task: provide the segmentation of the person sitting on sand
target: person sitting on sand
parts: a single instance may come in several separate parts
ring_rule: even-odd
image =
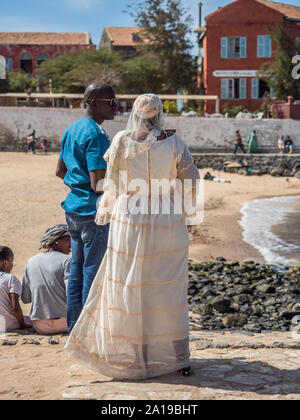
[[[15,276],[11,274],[13,267],[13,263],[14,255],[12,250],[5,246],[0,246],[0,333],[10,332],[19,329],[29,328],[32,326],[29,317],[24,317],[19,302],[19,297],[22,291],[22,286],[20,280]]]
[[[48,142],[48,140],[46,139],[44,139],[41,144],[41,147],[44,153],[47,154],[49,145]]]
[[[281,135],[278,141],[278,145],[279,153],[282,154],[284,153],[285,145],[284,137],[282,136]]]
[[[40,334],[56,334],[62,332],[67,332],[68,328],[66,318],[66,293],[70,262],[70,235],[65,224],[58,224],[47,229],[41,241],[41,249],[45,249],[46,252],[37,254],[27,261],[23,278],[22,299],[24,303],[32,303],[31,311],[30,315],[34,329]]]
[[[293,153],[293,142],[291,138],[289,137],[291,136],[287,136],[286,140],[285,141],[285,149],[287,152],[288,153]]]

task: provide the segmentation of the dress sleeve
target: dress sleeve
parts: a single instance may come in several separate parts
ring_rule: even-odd
[[[183,140],[178,139],[177,142],[177,151],[178,149],[177,156],[177,176],[180,180],[189,179],[195,180],[200,178],[199,172],[197,167],[195,166],[193,157],[192,156],[187,146],[181,141]]]
[[[112,141],[111,145],[104,156],[104,158],[107,163],[107,168],[106,175],[104,181],[104,185],[103,189],[104,193],[99,201],[99,205],[97,211],[95,222],[99,225],[105,225],[109,223],[111,218],[112,212],[116,201],[119,195],[119,174],[121,153],[122,143],[122,136],[119,132]]]
[[[177,170],[177,178],[181,181],[181,185],[183,197],[183,212],[185,216],[187,225],[200,225],[203,219],[203,195],[201,189],[199,170],[194,163],[194,160],[186,144],[179,138],[177,138],[177,160],[176,164]]]

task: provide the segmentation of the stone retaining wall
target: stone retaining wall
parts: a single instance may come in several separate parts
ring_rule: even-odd
[[[250,130],[257,129],[259,144],[261,149],[276,147],[280,135],[288,135],[293,139],[295,146],[300,147],[300,121],[292,120],[245,120],[191,117],[182,117],[166,116],[166,127],[175,129],[189,147],[199,151],[216,150],[223,151],[233,149],[235,141],[235,131],[239,129],[245,143]],[[59,148],[61,137],[66,127],[84,115],[86,111],[81,109],[49,108],[0,107],[0,150],[17,150],[18,146],[34,127],[37,137],[41,138],[45,137],[52,142],[53,148]],[[112,138],[119,131],[125,128],[128,116],[119,116],[113,121],[105,121],[104,126]],[[7,136],[8,140],[4,141]]]
[[[269,154],[238,155],[228,154],[218,154],[208,153],[206,154],[193,154],[195,162],[199,169],[206,168],[211,168],[216,171],[222,171],[232,173],[237,173],[245,175],[259,175],[270,174],[274,176],[279,176],[294,177],[300,178],[300,154],[289,155]]]

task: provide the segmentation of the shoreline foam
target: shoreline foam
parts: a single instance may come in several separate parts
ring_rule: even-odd
[[[241,209],[242,217],[239,222],[243,229],[243,240],[257,249],[265,259],[268,264],[290,265],[299,264],[300,260],[298,253],[300,249],[298,244],[295,243],[295,239],[290,238],[287,231],[285,236],[279,226],[291,229],[289,221],[290,216],[294,217],[299,215],[299,211],[296,207],[300,207],[300,196],[283,196],[261,199],[257,199],[251,202],[245,203]]]

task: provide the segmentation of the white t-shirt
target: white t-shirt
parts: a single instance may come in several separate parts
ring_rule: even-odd
[[[8,332],[20,328],[19,322],[18,322],[13,313],[13,312],[9,296],[9,293],[14,293],[20,296],[22,292],[22,287],[21,283],[18,278],[11,274],[0,272],[0,333]]]

